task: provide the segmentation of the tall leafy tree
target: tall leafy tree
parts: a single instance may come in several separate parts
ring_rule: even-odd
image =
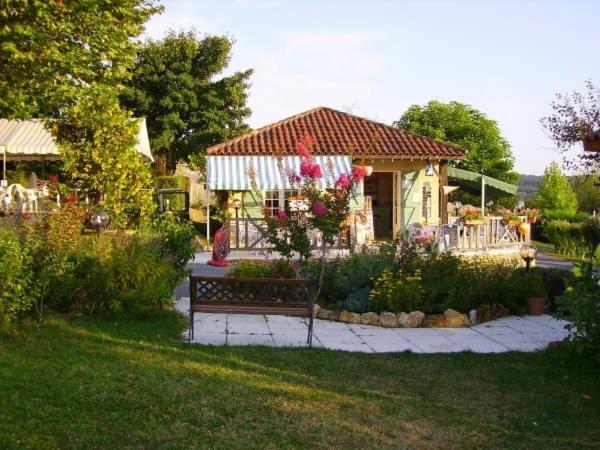
[[[567,177],[562,172],[558,163],[553,161],[544,171],[544,177],[539,187],[535,198],[537,206],[544,210],[558,210],[574,214],[577,210],[577,197],[571,186]]]
[[[501,135],[497,122],[488,118],[485,114],[470,106],[456,101],[445,103],[433,100],[423,106],[417,105],[411,105],[398,121],[394,122],[394,126],[467,149],[467,155],[463,161],[452,163],[461,168],[486,175],[511,183],[516,184],[520,176],[513,171],[514,159],[510,145],[506,139]]]
[[[131,118],[131,114],[121,108],[116,92],[106,85],[96,84],[88,87],[75,104],[67,109],[62,117],[54,122],[54,130],[63,155],[65,171],[71,180],[92,197],[92,200],[108,210],[112,220],[117,225],[128,225],[148,215],[154,209],[151,193],[147,188],[151,185],[152,177],[150,166],[136,150],[138,122]]]
[[[91,0],[5,0],[0,8],[0,116],[7,118],[56,117],[62,109],[75,103],[82,88],[91,83],[102,83],[115,87],[127,76],[127,70],[133,62],[137,45],[133,38],[140,34],[146,21],[162,8],[155,5],[155,0],[113,0],[109,1]]]
[[[146,117],[153,150],[172,168],[178,159],[187,159],[190,155],[200,153],[210,146],[249,131],[249,127],[243,121],[252,113],[246,105],[250,78],[252,70],[237,72],[227,76],[220,76],[229,63],[233,41],[225,36],[200,36],[194,32],[175,32],[171,31],[161,41],[148,40],[139,52],[126,90],[122,96],[122,103],[137,115]]]
[[[551,105],[553,111],[551,115],[541,119],[541,123],[560,151],[567,152],[576,146],[580,147],[582,141],[586,135],[600,128],[600,89],[596,88],[590,79],[585,84],[585,89],[582,93],[575,91],[569,94],[556,94],[555,100]],[[566,166],[570,168],[582,170],[594,174],[600,172],[600,152],[581,152],[574,158],[565,160]]]

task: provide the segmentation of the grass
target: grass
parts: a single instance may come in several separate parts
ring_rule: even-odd
[[[553,244],[539,241],[532,241],[532,244],[539,248],[537,249],[546,255],[570,261],[577,262],[581,262],[586,259],[578,257],[572,255],[568,255],[557,253]],[[600,245],[596,250],[594,254],[596,258],[600,259]]]
[[[451,447],[570,448],[592,447],[600,443],[600,369],[597,362],[559,350],[529,354],[476,355],[467,353],[447,355],[419,355],[413,354],[365,355],[321,350],[248,347],[211,347],[185,344],[177,338],[185,327],[183,319],[171,311],[127,318],[100,318],[51,316],[42,323],[25,324],[9,336],[0,338],[0,440],[2,448],[283,448]]]

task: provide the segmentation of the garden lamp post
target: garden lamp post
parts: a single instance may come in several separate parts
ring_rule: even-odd
[[[537,248],[533,245],[528,243],[524,243],[520,248],[519,254],[526,264],[526,271],[528,275],[530,272],[531,262],[534,261],[537,253]]]
[[[110,216],[103,210],[93,212],[90,218],[90,221],[93,227],[96,228],[98,234],[100,234],[103,229],[107,226],[110,221]]]

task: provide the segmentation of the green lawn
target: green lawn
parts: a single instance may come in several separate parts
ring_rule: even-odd
[[[575,262],[580,262],[585,260],[575,256],[559,254],[555,249],[554,245],[550,243],[547,243],[539,241],[531,241],[538,249],[538,250],[542,252],[546,255],[551,256],[558,258]],[[594,254],[596,258],[600,259],[600,245],[596,250]]]
[[[367,355],[308,349],[236,348],[215,348],[181,343],[177,336],[186,327],[182,319],[169,311],[144,317],[112,319],[51,317],[42,324],[23,325],[14,335],[0,338],[0,448],[164,448],[217,447],[228,448],[323,447],[352,448],[383,447],[578,448],[600,445],[600,369],[596,362],[559,351],[531,354],[476,355],[472,354],[436,355],[397,354]]]

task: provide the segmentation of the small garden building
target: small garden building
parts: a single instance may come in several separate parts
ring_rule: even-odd
[[[293,193],[289,191],[289,184],[279,167],[283,165],[297,171],[300,164],[300,157],[295,154],[295,144],[308,133],[314,140],[313,154],[325,174],[321,184],[324,189],[343,172],[350,172],[352,165],[367,166],[367,175],[352,199],[350,222],[354,227],[358,243],[369,237],[377,239],[388,238],[414,225],[438,225],[446,221],[447,189],[448,161],[462,159],[466,153],[463,149],[364,118],[325,107],[318,107],[209,148],[207,152],[207,187],[213,191],[228,191],[228,205],[237,205],[237,212],[240,218],[261,218],[264,209],[274,216]],[[262,201],[253,196],[249,169],[255,173],[256,187],[264,192]]]

